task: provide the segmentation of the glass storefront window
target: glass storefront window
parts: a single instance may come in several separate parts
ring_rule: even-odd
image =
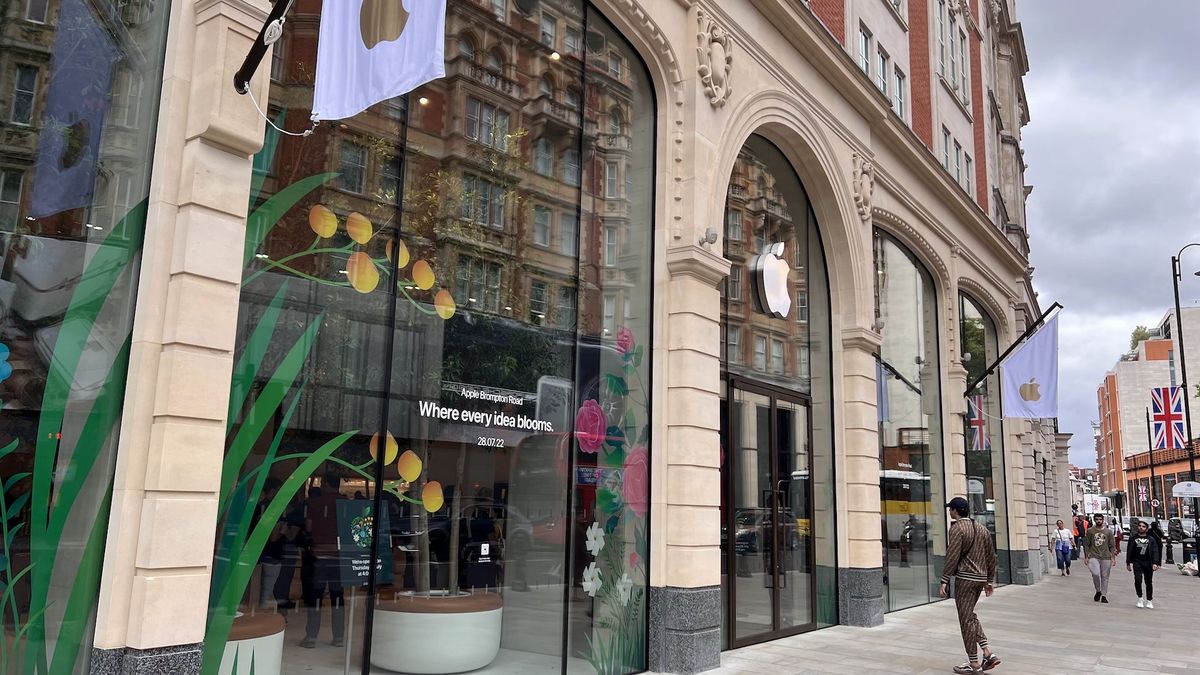
[[[967,496],[973,518],[987,527],[992,536],[997,556],[997,584],[1011,583],[1011,573],[1004,460],[1004,434],[998,373],[993,373],[967,394],[967,411],[964,421],[964,433],[967,479]],[[960,340],[963,363],[967,371],[967,382],[974,382],[998,356],[998,340],[994,320],[975,300],[965,294],[959,294]]]
[[[926,603],[935,598],[945,550],[945,498],[940,398],[937,300],[932,277],[915,256],[884,232],[875,232],[876,304],[882,342],[877,364],[878,417],[881,467],[882,530],[888,611]]]
[[[447,22],[448,74],[393,105],[383,104],[304,139],[270,133],[255,166],[274,166],[253,197],[239,320],[238,347],[203,672],[256,672],[534,672],[631,673],[646,668],[653,212],[655,103],[649,78],[627,42],[594,9],[579,0],[542,1],[543,13],[531,17],[488,0],[449,0]],[[311,56],[293,69],[297,82],[272,83],[268,114],[289,127],[306,123],[312,71]],[[619,165],[624,190],[604,190],[610,164]],[[579,49],[564,55],[551,52],[563,32]],[[628,113],[617,134],[606,118],[614,108]],[[286,54],[300,54],[296,34],[285,31]],[[619,77],[607,67],[611,53],[622,54]],[[318,6],[294,9],[315,21]]]
[[[724,211],[725,232],[724,255],[733,263],[723,292],[722,501],[722,558],[723,626],[725,646],[737,646],[837,623],[835,519],[833,485],[829,290],[820,232],[805,189],[782,151],[767,139],[756,135],[747,140],[733,168]],[[752,228],[754,249],[743,238],[742,227]],[[806,303],[794,301],[802,290]]]
[[[6,9],[9,20],[0,25],[0,75],[8,88],[1,113],[11,123],[0,141],[0,634],[0,673],[87,673],[131,346],[133,317],[145,224],[169,3],[132,3],[137,12],[121,4],[63,0],[28,4],[25,16],[38,23],[11,21],[20,10]]]

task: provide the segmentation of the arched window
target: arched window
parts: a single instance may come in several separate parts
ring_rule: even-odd
[[[580,181],[580,170],[579,153],[577,149],[573,148],[569,148],[563,151],[561,159],[562,181],[571,185],[579,185]]]
[[[539,84],[539,94],[552,99],[554,90],[554,84],[551,76],[548,74],[542,77]]]
[[[972,516],[987,526],[992,535],[997,554],[997,582],[1011,583],[1011,564],[1007,522],[1007,505],[1003,456],[1004,436],[1000,422],[1002,418],[999,390],[999,373],[993,373],[968,392],[964,432],[967,484],[967,498],[972,508]],[[997,357],[998,337],[994,320],[970,295],[960,293],[959,322],[961,357],[967,372],[967,383],[975,382]]]
[[[610,110],[608,123],[609,129],[609,133],[613,135],[622,135],[624,132],[624,120],[619,109],[615,106]]]
[[[931,602],[940,571],[934,562],[945,556],[945,479],[939,372],[938,305],[933,278],[916,256],[885,232],[876,229],[874,241],[877,317],[882,340],[876,369],[881,470],[881,515],[884,540],[887,609],[895,610]]]
[[[504,67],[504,61],[503,54],[498,50],[495,49],[488,52],[486,64],[487,68],[499,73],[503,73]]]
[[[535,169],[540,174],[548,177],[553,176],[553,148],[551,143],[548,139],[543,137],[538,139],[535,144]]]
[[[470,60],[474,60],[475,56],[475,44],[469,35],[462,35],[458,38],[457,47],[459,56],[464,57]]]
[[[727,574],[726,617],[738,617],[725,625],[733,644],[787,623],[829,625],[838,621],[832,588],[827,601],[819,601],[806,589],[827,584],[816,569],[837,569],[835,519],[808,515],[835,512],[833,440],[830,294],[819,225],[804,184],[780,148],[757,133],[746,140],[735,161],[726,190],[724,254],[735,261],[724,284],[721,329],[723,384],[720,420],[725,451],[721,469],[728,493],[722,499],[723,525],[729,532],[755,530],[764,549],[778,551],[789,584],[773,587],[771,565],[755,568],[759,546],[726,546],[724,568],[738,572]],[[769,218],[762,217],[762,206],[748,205],[744,190],[737,190],[748,175],[761,175],[775,186],[778,199]],[[786,510],[777,523],[762,515],[778,506]],[[792,522],[807,522],[803,536],[795,535]],[[638,124],[631,114],[624,123],[630,128]],[[752,249],[746,236],[752,229],[755,243]],[[763,612],[757,620],[743,620],[757,611]]]

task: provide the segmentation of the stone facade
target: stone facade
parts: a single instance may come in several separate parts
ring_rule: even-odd
[[[966,291],[991,313],[1003,348],[1041,314],[1030,276],[1020,129],[1030,118],[1020,80],[1028,66],[1013,2],[953,2],[954,65],[939,66],[939,0],[796,2],[791,0],[599,0],[595,3],[639,50],[654,80],[658,117],[653,401],[656,410],[651,475],[651,623],[649,667],[666,672],[698,672],[718,665],[721,637],[720,285],[731,266],[706,234],[721,231],[729,175],[747,138],[756,133],[778,146],[802,180],[821,228],[831,290],[832,432],[835,467],[838,621],[867,627],[885,621],[880,538],[880,473],[875,362],[881,338],[874,314],[873,228],[878,228],[908,248],[935,279],[941,369],[937,373],[947,495],[968,491],[963,458],[966,372],[960,352],[957,296]],[[263,120],[229,83],[266,13],[266,2],[203,0],[173,3],[151,191],[150,216],[108,542],[97,621],[93,672],[161,672],[149,662],[175,654],[170,672],[197,672],[195,644],[202,641],[213,541],[195,533],[213,531],[225,431],[251,158],[262,141]],[[1064,510],[1065,442],[1052,421],[1009,421],[1003,426],[1009,541],[1016,582],[1032,583],[1049,569],[1048,529]],[[870,31],[866,72],[858,65],[859,27]],[[887,49],[886,71],[878,72],[881,45]],[[266,77],[258,78],[258,98],[266,99]]]

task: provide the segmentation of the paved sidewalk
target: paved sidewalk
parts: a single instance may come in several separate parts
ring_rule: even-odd
[[[1195,639],[1200,623],[1200,579],[1182,576],[1173,566],[1155,573],[1155,610],[1137,609],[1132,577],[1122,564],[1113,568],[1107,605],[1094,603],[1091,578],[1081,561],[1076,561],[1070,577],[1049,576],[1033,586],[1006,586],[980,601],[977,611],[993,648],[1004,662],[991,673],[1200,673],[1200,640]],[[868,629],[838,626],[724,653],[721,667],[713,675],[820,673],[879,673],[944,674],[966,659],[952,600],[886,615],[884,625]]]

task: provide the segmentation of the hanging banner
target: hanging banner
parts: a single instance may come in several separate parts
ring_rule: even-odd
[[[351,117],[382,101],[406,94],[422,84],[445,76],[444,44],[446,0],[326,0],[321,7],[321,12],[312,116],[313,121],[340,119]]]
[[[1058,368],[1058,315],[1054,315],[1002,363],[1002,403],[1005,416],[1015,418],[1057,418]]]

